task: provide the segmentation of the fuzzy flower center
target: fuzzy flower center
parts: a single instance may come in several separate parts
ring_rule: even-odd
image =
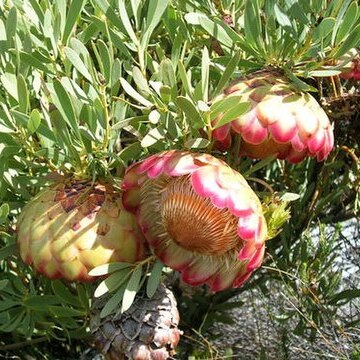
[[[238,246],[241,241],[237,233],[237,225],[238,219],[226,209],[219,209],[214,206],[209,198],[200,197],[193,189],[190,180],[189,176],[180,176],[182,177],[171,178],[162,191],[159,199],[161,203],[160,208],[162,224],[167,235],[170,238],[180,246],[187,250],[209,255],[220,255]]]

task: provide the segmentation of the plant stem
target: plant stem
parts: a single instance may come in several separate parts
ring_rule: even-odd
[[[106,98],[106,92],[105,87],[106,86],[102,85],[100,87],[100,94],[102,106],[104,111],[105,119],[105,132],[103,145],[103,149],[106,150],[108,146],[110,137],[110,122],[108,110],[108,106]]]
[[[49,338],[45,336],[39,338],[28,340],[22,342],[6,345],[0,347],[0,349],[1,351],[6,350],[12,350],[20,348],[31,345],[37,344],[42,342],[49,341]]]

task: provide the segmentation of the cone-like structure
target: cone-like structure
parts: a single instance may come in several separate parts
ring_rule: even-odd
[[[286,79],[273,71],[260,71],[238,80],[230,86],[219,96],[214,99],[213,103],[229,97],[239,97],[239,102],[247,102],[251,105],[249,111],[228,123],[214,130],[214,138],[218,141],[221,148],[226,149],[231,146],[231,135],[241,136],[240,154],[256,158],[264,158],[271,155],[275,155],[279,158],[295,163],[302,161],[306,156],[315,157],[320,161],[325,160],[333,146],[334,141],[332,127],[326,114],[314,98],[309,94],[295,91]],[[222,119],[222,113],[213,120],[214,127]]]
[[[64,278],[68,280],[90,281],[97,279],[88,275],[89,270],[99,265],[110,262],[133,262],[145,258],[145,242],[137,223],[134,215],[123,208],[121,198],[121,193],[108,184],[92,184],[90,180],[59,183],[43,190],[24,207],[20,215],[17,227],[17,238],[21,256],[25,263],[30,264],[39,272],[50,278]]]
[[[124,207],[135,212],[146,239],[156,255],[168,266],[181,272],[183,281],[193,285],[208,284],[214,292],[231,287],[237,287],[243,284],[254,270],[260,266],[263,259],[267,234],[267,226],[262,211],[262,207],[258,198],[241,175],[232,169],[226,163],[207,154],[200,154],[171,150],[154,155],[128,168],[122,183]]]
[[[130,308],[122,314],[113,314],[103,318],[100,317],[100,312],[107,299],[98,299],[93,304],[90,325],[91,331],[94,337],[95,346],[105,355],[107,360],[163,360],[167,359],[175,353],[174,349],[178,343],[180,338],[181,332],[178,328],[179,318],[176,301],[171,291],[161,284],[150,300],[143,291],[136,295],[134,302]]]

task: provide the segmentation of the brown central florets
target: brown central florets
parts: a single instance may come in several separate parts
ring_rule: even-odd
[[[214,206],[209,198],[200,197],[193,189],[190,180],[189,176],[180,176],[182,177],[171,178],[159,195],[161,219],[162,224],[167,235],[170,238],[180,246],[187,250],[209,255],[217,255],[222,254],[240,245],[241,241],[237,233],[237,221],[239,220],[226,209],[219,209]]]

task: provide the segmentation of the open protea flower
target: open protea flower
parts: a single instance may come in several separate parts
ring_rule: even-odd
[[[279,158],[295,163],[302,161],[306,156],[315,157],[320,161],[325,159],[333,147],[333,131],[327,115],[314,98],[309,94],[294,91],[284,77],[270,71],[260,71],[239,80],[224,90],[223,94],[215,98],[213,103],[232,96],[239,97],[239,102],[250,102],[250,109],[245,114],[214,130],[214,138],[219,141],[222,149],[230,147],[231,141],[231,134],[239,134],[241,138],[240,154],[255,158],[264,158],[271,155],[275,155]],[[220,121],[223,115],[222,113],[213,120],[213,125]]]
[[[155,254],[168,266],[181,272],[183,280],[192,285],[208,284],[214,292],[230,287],[237,287],[247,280],[253,270],[259,267],[263,259],[265,247],[264,243],[267,236],[267,226],[263,215],[260,201],[242,176],[222,161],[207,154],[198,154],[173,150],[154,155],[128,168],[122,183],[124,207],[137,212],[138,220],[143,232]]]
[[[36,270],[50,278],[64,278],[68,280],[88,281],[97,279],[88,275],[88,271],[99,265],[110,262],[134,262],[141,259],[145,256],[145,248],[143,238],[134,216],[123,208],[121,198],[121,193],[108,184],[93,184],[88,180],[80,181],[59,183],[43,190],[26,205],[21,212],[17,226],[19,248],[22,259],[28,264],[32,264]]]
[[[90,324],[91,333],[93,334],[95,346],[110,360],[121,360],[125,359],[138,360],[165,360],[174,355],[174,349],[177,345],[180,338],[181,332],[178,328],[179,318],[176,301],[171,291],[161,284],[152,298],[149,299],[144,292],[140,292],[136,295],[133,305],[124,313],[113,314],[101,319],[100,314],[102,308],[108,299],[98,299],[93,303]]]

